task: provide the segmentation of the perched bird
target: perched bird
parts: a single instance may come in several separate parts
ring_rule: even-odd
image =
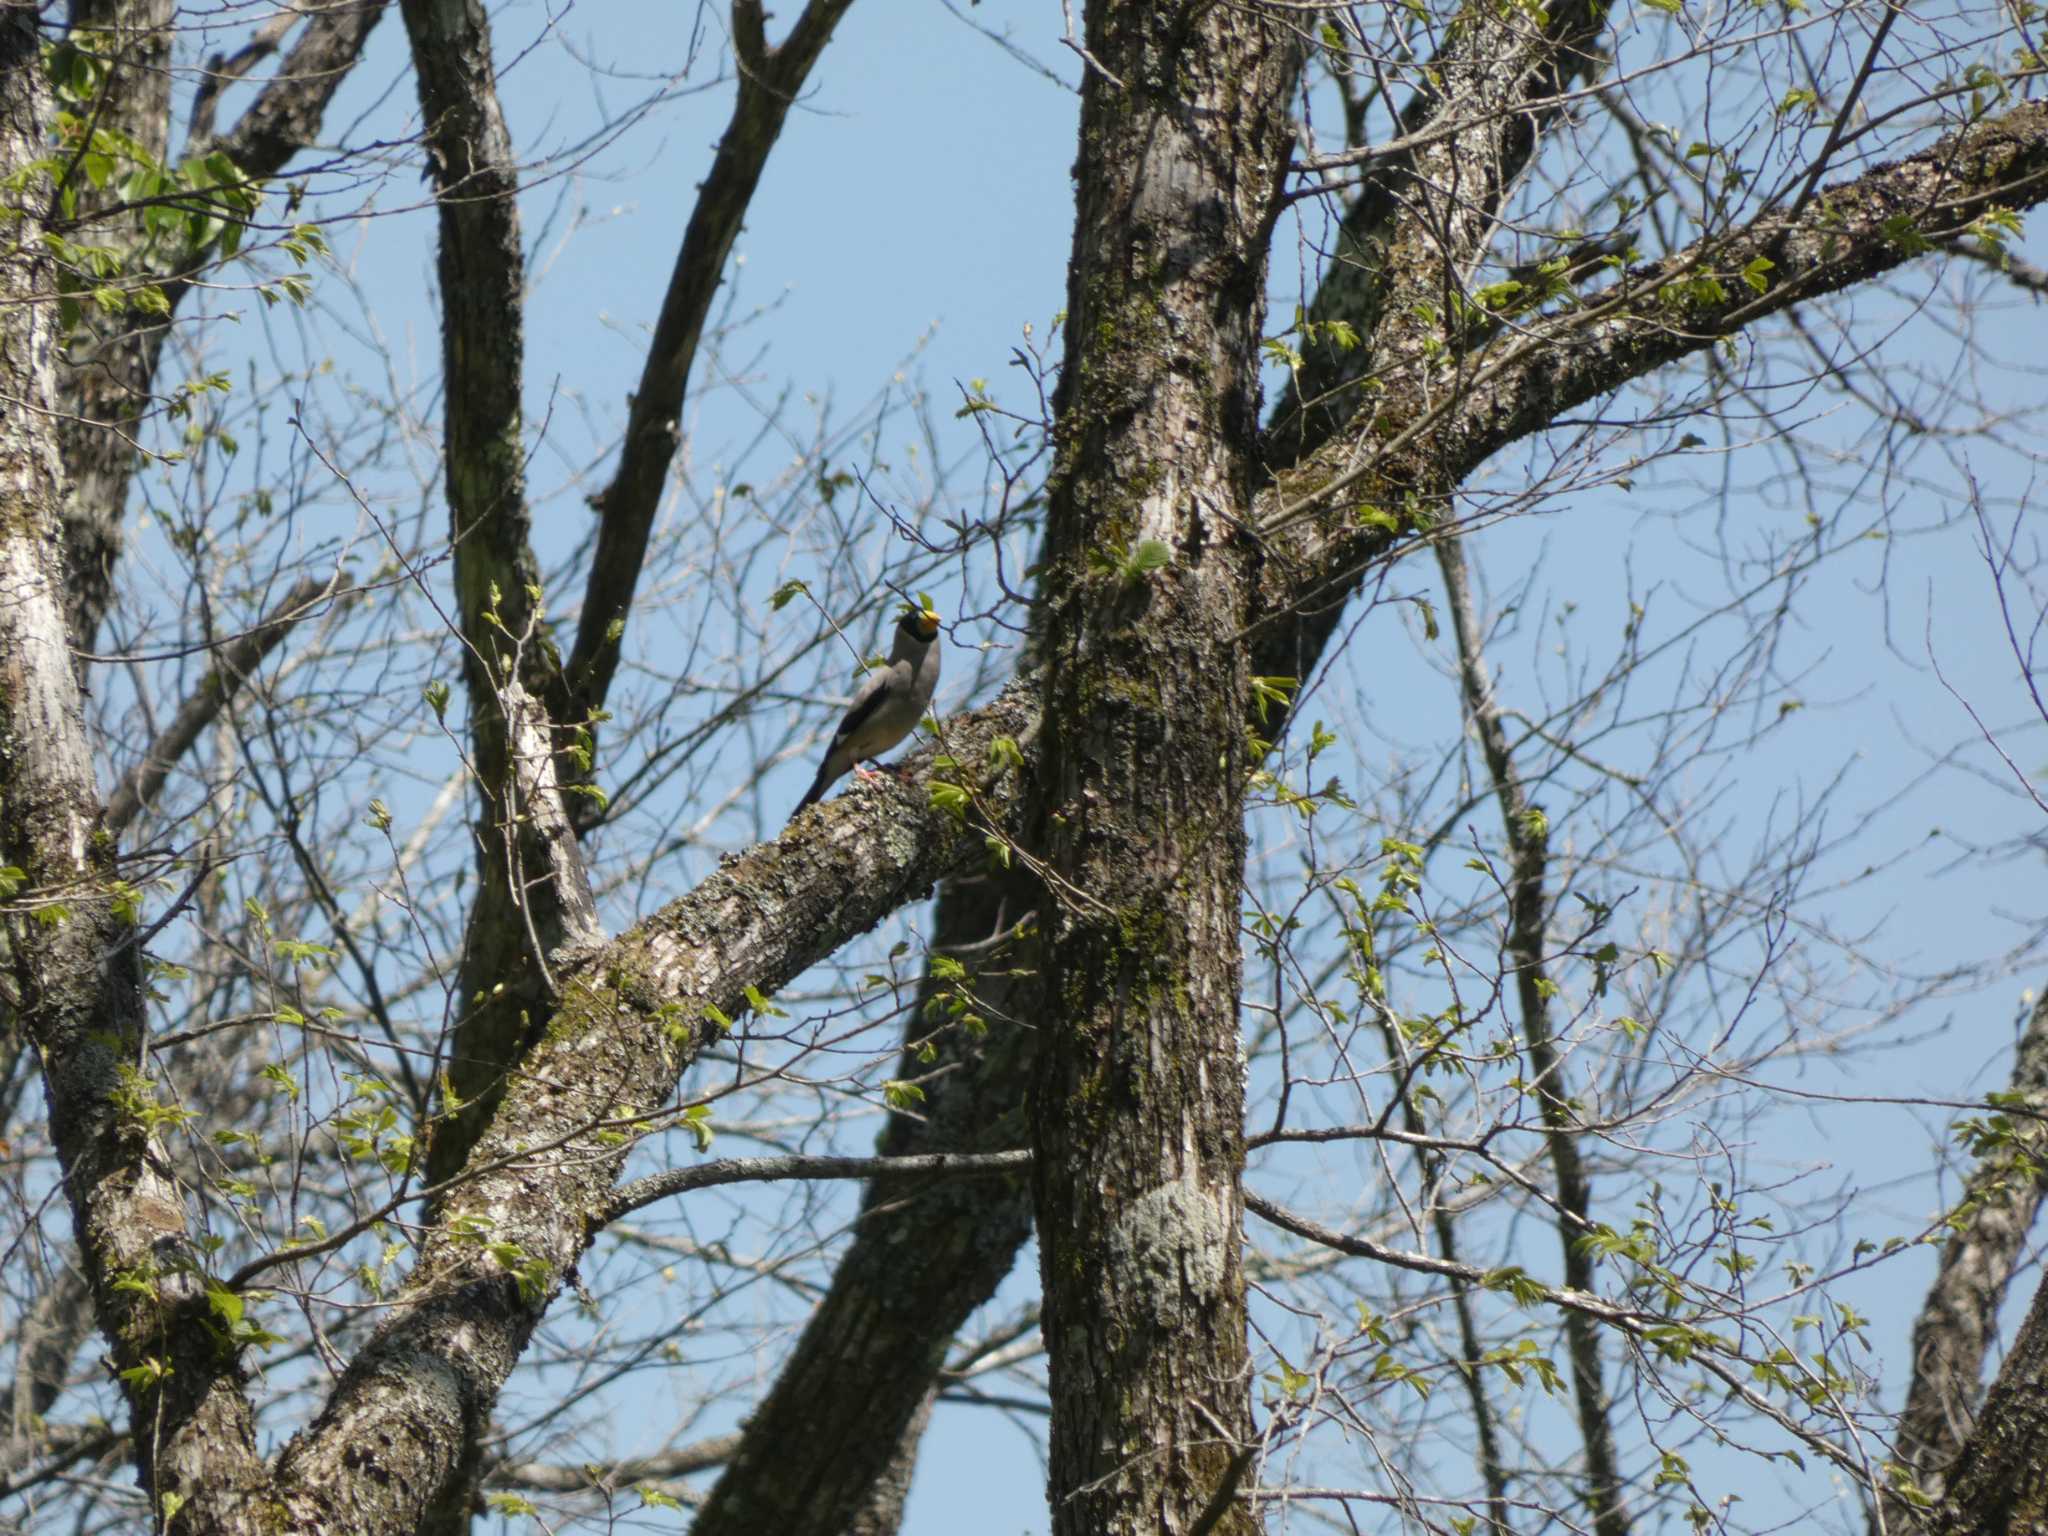
[[[832,785],[852,768],[869,777],[860,764],[892,749],[916,727],[930,704],[940,672],[939,617],[927,600],[904,604],[887,664],[870,670],[839,725],[811,787],[792,813],[792,817],[819,800]]]

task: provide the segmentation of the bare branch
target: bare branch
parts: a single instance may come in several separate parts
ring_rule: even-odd
[[[1507,876],[1509,913],[1508,953],[1512,958],[1530,1077],[1546,1127],[1546,1146],[1556,1180],[1557,1226],[1566,1285],[1581,1292],[1593,1290],[1593,1258],[1577,1240],[1590,1226],[1591,1185],[1582,1163],[1549,1001],[1556,989],[1545,971],[1549,948],[1548,833],[1541,811],[1530,803],[1511,752],[1489,671],[1461,537],[1446,533],[1435,541],[1459,654],[1463,701],[1498,800],[1511,866]],[[1630,1527],[1608,1408],[1597,1329],[1582,1313],[1568,1312],[1565,1319],[1574,1392],[1589,1481],[1587,1495],[1597,1536],[1625,1536]]]
[[[486,1486],[518,1488],[541,1492],[574,1493],[588,1489],[608,1491],[640,1484],[675,1479],[726,1464],[739,1445],[742,1435],[733,1432],[660,1453],[572,1467],[531,1460],[501,1462],[486,1474]]]
[[[315,142],[328,104],[360,57],[368,37],[388,7],[388,0],[316,0],[315,4],[287,13],[306,16],[308,24],[276,73],[218,144],[252,177],[268,177],[281,172],[300,149]],[[199,149],[206,147],[203,135],[194,129]]]
[[[735,0],[732,17],[739,88],[731,117],[693,207],[628,414],[619,463],[608,486],[591,499],[601,521],[568,672],[581,716],[603,706],[621,653],[616,628],[630,611],[667,472],[679,442],[683,399],[704,324],[736,237],[788,112],[851,0],[811,0],[782,45],[767,46],[759,0]]]
[[[919,1156],[862,1158],[802,1155],[722,1160],[647,1176],[619,1187],[592,1221],[601,1226],[655,1202],[698,1189],[733,1183],[791,1179],[844,1179],[877,1180],[917,1177],[973,1178],[1012,1175],[1028,1170],[1032,1156],[1027,1149],[977,1154],[937,1153]]]
[[[104,825],[118,838],[138,815],[153,803],[170,771],[247,684],[263,660],[285,640],[292,628],[308,617],[325,614],[354,594],[351,581],[339,574],[331,580],[306,577],[294,585],[261,621],[222,646],[218,659],[173,716],[170,722],[108,797]]]

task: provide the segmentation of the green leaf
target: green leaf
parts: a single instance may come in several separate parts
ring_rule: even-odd
[[[1933,246],[1921,231],[1913,215],[1909,213],[1900,213],[1885,220],[1881,227],[1887,239],[1906,256],[1916,256],[1932,250]]]
[[[1127,558],[1124,564],[1124,575],[1128,581],[1138,576],[1171,565],[1173,557],[1170,546],[1160,540],[1145,540],[1140,542]]]
[[[245,1304],[241,1296],[223,1286],[208,1286],[207,1299],[210,1309],[230,1325],[239,1323],[244,1316]]]
[[[923,1102],[926,1096],[922,1088],[916,1084],[900,1080],[891,1080],[883,1084],[884,1099],[892,1110],[903,1111]]]
[[[1277,676],[1255,676],[1250,679],[1254,701],[1261,723],[1266,722],[1269,705],[1288,706],[1300,685],[1298,678]]]
[[[800,594],[808,593],[808,585],[800,579],[793,579],[778,587],[770,598],[771,606],[775,611],[779,611]]]
[[[715,1134],[711,1119],[710,1105],[701,1103],[692,1106],[683,1113],[683,1124],[692,1132],[699,1155],[708,1152],[713,1144]]]

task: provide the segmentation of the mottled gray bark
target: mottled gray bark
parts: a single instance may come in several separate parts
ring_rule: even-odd
[[[1396,498],[1397,485],[1450,485],[1492,453],[1549,418],[1519,412],[1493,415],[1490,426],[1461,441],[1450,465],[1431,464],[1414,440],[1400,446],[1376,477],[1363,479],[1335,499],[1336,515],[1290,525],[1283,546],[1301,556],[1297,563],[1275,562],[1264,571],[1260,622],[1252,635],[1251,671],[1263,675],[1308,676],[1331,640],[1358,575],[1395,543],[1385,532],[1359,528],[1343,511],[1359,502]],[[1296,475],[1284,475],[1258,497],[1261,517],[1269,517],[1356,465],[1325,436],[1332,417],[1324,416],[1322,427],[1274,431],[1268,457],[1288,463],[1304,441],[1326,444]],[[1513,400],[1521,390],[1539,394],[1547,387],[1547,359],[1526,353],[1487,385],[1497,398]],[[1904,250],[1887,244],[1877,223],[1867,218],[1852,226],[1852,239],[1839,250],[1896,266],[1908,258]],[[1551,11],[1566,59],[1577,60],[1592,13],[1566,6]],[[1879,173],[1849,186],[1848,199],[1881,207],[1904,195]],[[1626,349],[1618,344],[1603,352],[1609,370],[1597,395],[1651,370],[1649,364],[1632,369]],[[926,1225],[892,1239],[946,1252],[963,1240],[961,1234]],[[1524,164],[1529,141],[1513,133],[1505,137],[1496,190]],[[1521,78],[1530,92],[1544,93],[1553,77],[1539,59],[1523,59]],[[916,1335],[906,1336],[895,1357],[920,1370],[925,1356]],[[1362,216],[1352,220],[1352,230],[1378,229],[1374,244],[1396,240],[1399,234]],[[2041,187],[2021,179],[2003,194],[2016,200],[2042,197]],[[1347,418],[1356,404],[1356,392],[1338,391],[1327,405]],[[1487,143],[1484,118],[1461,113],[1446,120],[1467,123]],[[792,1371],[810,1374],[803,1355],[812,1342],[809,1334],[792,1356]],[[1025,1085],[1020,1077],[1006,1086],[1012,1104],[1022,1105]],[[945,1078],[932,1090],[935,1100],[950,1092],[962,1079]],[[1456,151],[1456,137],[1441,141],[1433,164]],[[811,1447],[801,1444],[785,1449],[800,1464],[808,1460]],[[1387,323],[1396,330],[1413,320],[1390,309]],[[1395,351],[1398,337],[1390,331],[1378,344],[1382,352]],[[1459,108],[1460,100],[1447,98],[1436,104],[1442,115]],[[1347,266],[1342,282],[1357,283],[1364,268]],[[944,924],[948,895],[942,887],[937,921]],[[1461,36],[1491,36],[1483,25]],[[990,1097],[993,1085],[983,1083],[975,1093]],[[820,1446],[821,1453],[839,1454],[839,1446]],[[1313,377],[1318,364],[1311,356],[1307,372]],[[1978,185],[1982,196],[1998,181]],[[2033,134],[2021,119],[2021,138]]]
[[[1249,667],[1241,637],[1250,616],[1257,546],[1242,535],[1251,511],[1266,259],[1290,137],[1286,110],[1302,59],[1296,32],[1262,8],[1140,2],[1089,7],[1077,177],[1077,202],[1046,546],[1044,760],[1033,803],[1033,850],[1047,862],[1047,1018],[1033,1099],[1034,1184],[1053,1415],[1049,1458],[1053,1530],[1064,1535],[1256,1528],[1234,1493],[1254,1442],[1242,1262],[1243,1072],[1237,1019]],[[1150,574],[1117,570],[1118,551],[1162,543],[1171,561]]]
[[[509,1071],[545,1022],[556,991],[553,969],[573,953],[602,941],[588,878],[559,788],[573,720],[533,550],[524,476],[524,262],[517,198],[520,177],[498,97],[488,21],[480,4],[406,0],[401,9],[411,45],[438,211],[446,491],[479,818],[475,828],[478,882],[460,961],[453,1046],[444,1064],[448,1100],[428,1146],[427,1177],[438,1184],[457,1173],[501,1099]]]
[[[31,924],[11,963],[36,988],[34,1017],[86,1269],[139,1425],[147,1427],[152,1491],[187,1497],[174,1530],[324,1527],[367,1533],[410,1531],[453,1478],[554,1290],[585,1245],[621,1158],[597,1120],[664,1105],[690,1060],[704,1003],[736,1013],[745,983],[772,989],[945,874],[985,857],[981,831],[957,827],[911,788],[857,790],[556,980],[566,997],[480,1143],[386,1323],[273,1473],[254,1457],[235,1361],[215,1348],[197,1274],[162,1266],[185,1255],[177,1191],[152,1170],[146,1134],[118,1094],[139,1045],[140,1009],[102,886],[111,852],[90,836],[95,805],[68,675],[55,569],[60,484],[45,416],[28,409],[0,417],[0,569],[11,598],[0,610],[7,764],[0,823],[6,855],[66,909],[63,923]],[[1235,946],[1234,886],[1203,885],[1203,904],[1167,907],[1177,872],[1193,884],[1227,868],[1237,832],[1231,764],[1196,760],[1239,738],[1243,662],[1214,665],[1219,623],[1257,616],[1244,549],[1217,513],[1245,511],[1249,384],[1208,371],[1159,372],[1162,344],[1213,364],[1219,322],[1255,357],[1256,272],[1166,337],[1135,296],[1174,316],[1187,293],[1219,279],[1202,261],[1244,221],[1240,195],[1278,156],[1240,160],[1245,180],[1173,224],[1195,238],[1143,246],[1101,239],[1144,202],[1098,195],[1084,213],[1095,264],[1076,271],[1078,334],[1119,344],[1075,371],[1063,427],[1054,639],[1066,675],[1047,688],[1057,727],[1055,872],[1074,949],[1057,970],[1071,1032],[1046,1081],[1100,1093],[1158,1131],[1174,1092],[1198,1089],[1170,1147],[1192,1179],[1140,1188],[1143,1146],[1085,1101],[1042,1133],[1076,1155],[1052,1176],[1105,1207],[1094,1231],[1061,1229],[1060,1252],[1122,1266],[1126,1308],[1199,1311],[1227,1338],[1235,1234],[1231,1208],[1235,1128],[1201,1109],[1236,1070],[1225,975],[1211,954],[1189,963],[1185,1000],[1150,959],[1170,923]],[[2048,125],[2031,105],[1822,199],[1837,222],[1824,243],[1807,228],[1755,232],[1788,257],[1769,296],[1686,307],[1681,325],[1641,276],[1581,328],[1551,327],[1553,354],[1504,347],[1448,407],[1378,422],[1362,448],[1381,457],[1334,499],[1364,498],[1366,479],[1437,488],[1571,399],[1591,397],[1777,308],[1908,259],[1884,231],[1892,213],[1912,207],[1937,244],[1988,201],[2039,202]],[[1229,1363],[1137,1358],[1130,1336],[1092,1338],[1082,1317],[1060,1365],[1063,1399],[1091,1360],[1167,1399],[1092,1404],[1107,1441],[1055,1439],[1063,1490],[1090,1455],[1116,1456],[1119,1413],[1173,1433],[1161,1463],[1179,1470],[1174,1518],[1196,1525],[1227,1490],[1232,1448],[1248,1431]],[[1372,550],[1340,506],[1325,517],[1297,504],[1357,466],[1331,458],[1318,485],[1296,479],[1283,530],[1302,567],[1271,566],[1260,599],[1288,611]],[[31,406],[53,399],[50,305],[21,302],[48,279],[32,255],[2,264],[0,387]],[[0,9],[0,175],[41,146],[32,11]],[[2024,1476],[1996,1476],[2011,1431],[2037,1422],[2040,1343],[2028,1332],[2012,1390],[1993,1396],[1974,1446],[1993,1486],[2024,1492]],[[947,727],[955,756],[977,765],[992,733],[1029,738],[1037,701],[1023,692]],[[1111,537],[1168,541],[1174,566],[1130,581],[1085,570],[1085,554]],[[1091,1508],[1132,1500],[1133,1476],[1118,1459],[1104,1482],[1061,1502],[1063,1528],[1088,1528]],[[1178,391],[1198,439],[1185,462],[1142,429]],[[1160,753],[1156,724],[1191,719],[1198,729],[1165,742],[1174,766],[1132,788],[1132,752]],[[1154,114],[1174,92],[1138,67],[1120,70],[1134,115]],[[1173,13],[1151,7],[1091,31],[1091,46],[1126,40]],[[1147,187],[1170,201],[1230,170],[1228,156]],[[1200,131],[1258,133],[1255,87]],[[1180,1291],[1160,1278],[1158,1239],[1185,1252],[1193,1285]],[[453,1219],[489,1217],[497,1251],[461,1239]],[[1146,1031],[1161,1041],[1166,1081],[1127,1048]],[[1236,11],[1195,15],[1195,30],[1255,26]],[[1185,145],[1179,120],[1162,122],[1146,153]],[[1102,154],[1132,125],[1113,121],[1088,153]],[[1041,1188],[1043,1207],[1075,1219],[1057,1188]],[[1204,54],[1179,96],[1209,85]],[[1222,263],[1254,268],[1257,254],[1238,247]],[[112,1287],[156,1265],[154,1285]],[[232,1277],[247,1284],[288,1257]]]
[[[1996,1334],[1998,1314],[2043,1196],[2043,1162],[2048,1159],[2038,1116],[2048,1111],[2048,993],[2033,1006],[2019,1040],[2008,1092],[2010,1138],[1988,1145],[1968,1179],[1953,1217],[1955,1228],[1942,1247],[1937,1273],[1912,1331],[1912,1372],[1895,1442],[1896,1473],[1924,1498],[1940,1498],[1951,1466],[1971,1432],[1980,1395],[1983,1367]],[[1873,1535],[1902,1536],[1919,1528],[1921,1503],[1895,1485],[1872,1520]]]
[[[478,7],[406,6],[440,210],[449,500],[468,673],[472,745],[484,810],[478,826],[478,898],[466,928],[448,1080],[449,1104],[430,1143],[428,1177],[441,1182],[460,1169],[552,1002],[550,954],[589,946],[598,936],[576,838],[602,816],[591,786],[598,725],[677,436],[684,389],[727,257],[789,108],[850,0],[813,0],[781,46],[767,45],[759,0],[735,0],[732,23],[739,79],[733,115],[694,205],[630,410],[619,467],[610,486],[593,500],[601,520],[574,650],[565,664],[537,591],[520,442],[524,281],[516,200],[517,172],[497,96],[487,19]],[[509,666],[529,701],[517,711],[497,694]]]
[[[1948,1468],[1942,1498],[1920,1523],[1929,1536],[2035,1536],[2048,1529],[2048,1458],[2041,1449],[2048,1444],[2048,1283],[2038,1289],[2023,1326],[1987,1396],[1957,1460]]]
[[[41,1055],[51,1136],[57,1148],[85,1275],[134,1419],[151,1430],[136,1440],[141,1476],[157,1497],[208,1482],[226,1495],[260,1473],[237,1361],[214,1347],[180,1191],[152,1153],[147,1082],[138,1072],[145,1032],[140,947],[110,888],[116,876],[114,840],[100,828],[100,806],[68,636],[60,558],[64,536],[61,469],[55,431],[58,345],[53,273],[37,237],[50,188],[31,176],[12,211],[0,273],[0,424],[0,859],[26,875],[7,913],[8,967],[19,1023]],[[34,6],[0,7],[0,180],[35,161],[43,151],[49,105]]]
[[[1417,309],[1445,312],[1492,249],[1500,209],[1524,173],[1544,132],[1564,111],[1559,95],[1604,66],[1599,42],[1609,10],[1597,0],[1563,0],[1536,13],[1484,3],[1465,5],[1445,32],[1446,44],[1416,75],[1417,88],[1400,113],[1397,140],[1363,166],[1367,181],[1345,210],[1326,273],[1308,310],[1312,323],[1347,322],[1361,342],[1345,348],[1322,332],[1303,338],[1301,369],[1289,377],[1275,413],[1265,456],[1275,470],[1296,464],[1345,430],[1367,402],[1359,383],[1392,359],[1412,351],[1431,324]]]

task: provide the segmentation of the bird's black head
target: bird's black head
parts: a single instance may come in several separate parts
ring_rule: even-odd
[[[929,599],[920,595],[920,600],[915,603],[906,602],[902,606],[899,627],[908,635],[923,643],[928,643],[937,636],[940,626],[940,618]]]

